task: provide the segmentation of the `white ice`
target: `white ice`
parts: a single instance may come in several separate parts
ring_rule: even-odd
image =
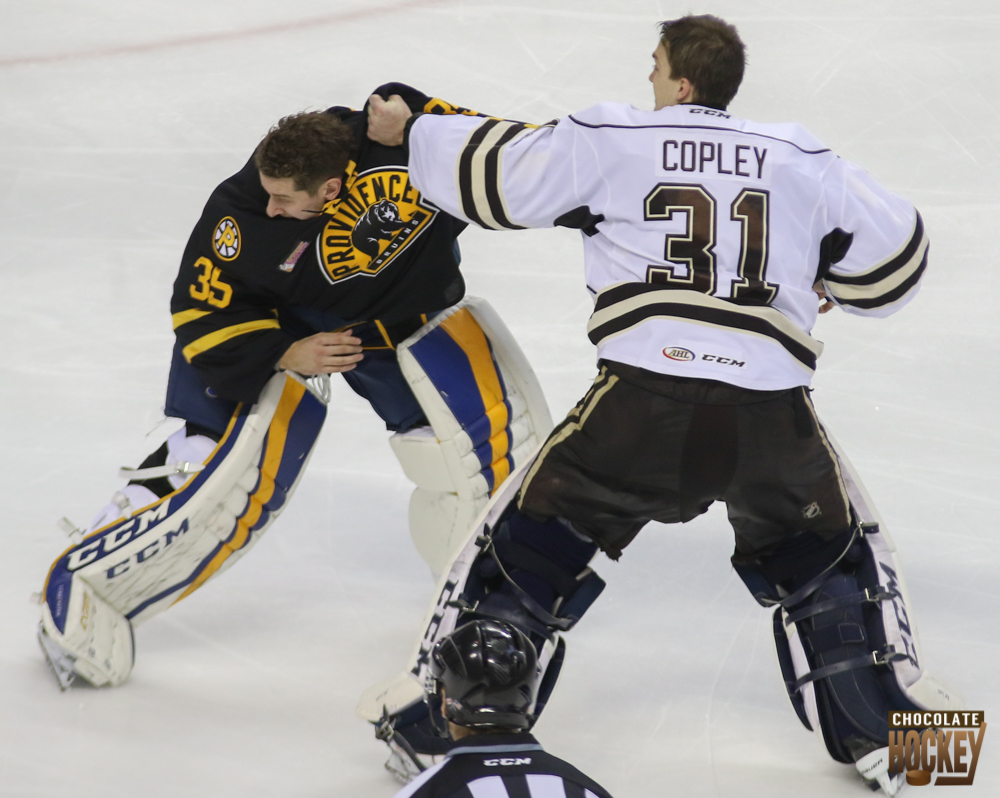
[[[118,486],[116,470],[148,453],[144,435],[159,419],[171,343],[168,298],[184,242],[211,188],[239,167],[268,126],[285,113],[337,104],[360,106],[378,83],[400,79],[432,94],[490,113],[541,122],[606,99],[650,107],[649,71],[657,21],[691,11],[718,13],[737,24],[749,45],[750,68],[733,112],[762,121],[797,121],[921,208],[932,239],[931,267],[917,301],[888,321],[822,316],[815,334],[827,344],[813,394],[821,415],[852,456],[900,549],[920,626],[925,663],[994,719],[1000,693],[998,499],[998,221],[1000,217],[1000,12],[994,0],[719,0],[712,4],[648,0],[404,1],[123,0],[0,2],[0,412],[2,541],[0,564],[0,796],[11,797],[391,796],[397,787],[382,767],[384,751],[352,709],[364,687],[402,667],[432,588],[429,575],[409,542],[405,519],[409,489],[372,411],[339,382],[317,453],[289,509],[241,565],[137,631],[137,665],[122,689],[59,691],[34,641],[38,610],[28,600],[67,541],[54,524],[63,515],[84,524]],[[600,562],[606,594],[571,635],[564,676],[536,732],[549,749],[578,765],[618,796],[866,796],[852,768],[836,764],[793,715],[776,670],[768,614],[754,603],[728,564],[732,538],[723,512],[714,510],[684,527],[649,526],[619,563]],[[564,230],[502,235],[470,230],[462,239],[469,292],[488,297],[511,326],[536,368],[557,418],[582,394],[595,373],[576,233]],[[969,796],[1000,796],[1000,737],[990,731]]]

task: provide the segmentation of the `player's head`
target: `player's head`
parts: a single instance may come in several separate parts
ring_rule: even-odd
[[[267,211],[269,216],[285,216],[301,219],[313,218],[322,208],[325,203],[338,195],[353,143],[352,131],[337,118],[324,112],[305,112],[282,118],[269,132],[257,147],[254,158],[263,186],[270,196]]]
[[[437,643],[430,656],[430,672],[434,693],[443,694],[443,711],[446,718],[454,725],[482,730],[524,730],[532,725],[528,715],[536,697],[540,675],[537,652],[528,637],[508,622],[481,619],[465,624]]]
[[[695,103],[723,110],[736,94],[743,77],[745,65],[745,47],[735,27],[716,17],[710,15],[688,16],[660,23],[660,42],[654,53],[654,68],[650,78],[654,88],[655,109],[683,103]]]

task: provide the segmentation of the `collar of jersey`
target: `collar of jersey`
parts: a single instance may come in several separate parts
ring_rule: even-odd
[[[448,751],[446,757],[465,754],[502,753],[515,753],[529,751],[539,751],[544,749],[531,735],[521,733],[510,735],[476,735],[475,741],[479,745],[471,745],[463,744]],[[491,737],[495,738],[495,742],[490,743],[486,741]]]
[[[350,160],[346,169],[341,189],[337,196],[324,205],[322,211],[325,214],[330,215],[334,214],[342,199],[349,194],[357,178],[357,165],[355,161]]]

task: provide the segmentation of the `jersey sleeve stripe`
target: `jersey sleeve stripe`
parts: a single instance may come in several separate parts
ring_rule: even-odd
[[[194,357],[237,336],[264,329],[280,329],[280,323],[275,319],[263,319],[230,326],[201,337],[184,347],[182,351],[184,357],[190,363]]]
[[[527,128],[519,124],[510,124],[508,128],[502,133],[496,142],[486,153],[484,161],[484,184],[486,196],[494,219],[501,225],[509,229],[526,229],[515,224],[511,221],[502,192],[502,181],[501,160],[502,150],[513,138]]]
[[[461,205],[463,213],[473,222],[484,227],[488,226],[479,214],[474,200],[472,174],[472,161],[475,154],[485,137],[500,121],[495,119],[489,119],[471,133],[463,148],[459,158],[458,171],[458,185]]]
[[[633,328],[652,318],[671,318],[769,338],[780,344],[785,350],[810,371],[814,371],[823,346],[774,308],[735,305],[724,300],[690,291],[662,288],[648,284],[625,283],[606,288],[598,294],[597,303],[588,325],[588,336],[595,345],[609,338]]]
[[[876,284],[902,269],[921,259],[921,252],[927,248],[928,241],[920,214],[916,213],[913,231],[907,241],[896,253],[867,270],[858,273],[846,274],[837,274],[835,265],[831,270],[826,279],[831,282],[841,285],[869,286]]]
[[[503,196],[501,181],[501,160],[503,147],[527,127],[523,124],[494,119],[489,119],[473,131],[462,150],[458,166],[458,181],[459,197],[463,213],[473,222],[488,229],[525,229],[511,221]]]
[[[187,323],[204,317],[211,314],[211,311],[207,311],[195,309],[190,309],[172,314],[172,326],[174,330]]]
[[[828,292],[838,303],[868,309],[892,304],[910,292],[918,283],[926,269],[929,249],[929,242],[918,215],[914,233],[905,247],[897,254],[862,275],[841,276],[830,272],[824,280]]]
[[[893,304],[908,294],[919,282],[927,265],[927,250],[925,247],[923,257],[918,265],[903,279],[899,280],[897,285],[881,294],[868,298],[845,298],[840,291],[829,291],[841,304],[866,309],[881,307]]]

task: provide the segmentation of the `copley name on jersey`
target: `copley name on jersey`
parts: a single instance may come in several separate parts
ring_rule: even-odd
[[[750,145],[702,140],[666,140],[663,144],[663,170],[669,172],[679,171],[704,173],[708,170],[712,176],[730,176],[763,178],[764,166],[767,154],[767,148]]]
[[[345,194],[327,205],[325,212],[330,216],[319,242],[319,255],[324,271],[332,284],[360,275],[375,276],[425,230],[438,212],[436,208],[424,202],[410,181],[408,171],[403,167],[378,167],[348,178]]]

